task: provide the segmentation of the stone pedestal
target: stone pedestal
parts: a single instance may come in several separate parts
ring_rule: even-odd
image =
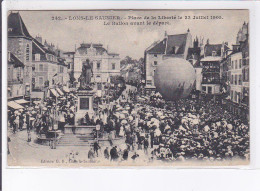
[[[81,119],[85,117],[85,116],[87,112],[90,118],[92,117],[94,113],[93,106],[93,98],[94,92],[91,90],[78,90],[78,97],[77,106],[77,110],[75,114],[75,125],[77,126],[81,125],[80,122]]]

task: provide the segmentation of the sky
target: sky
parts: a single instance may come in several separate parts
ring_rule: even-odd
[[[249,21],[248,10],[129,10],[100,10],[98,11],[20,11],[23,20],[30,34],[34,37],[39,34],[45,40],[56,45],[61,49],[65,51],[75,51],[75,46],[79,47],[80,43],[102,43],[110,52],[119,53],[122,60],[126,55],[136,59],[142,58],[144,54],[144,50],[156,41],[164,39],[165,30],[168,35],[186,33],[188,28],[194,40],[196,36],[199,38],[204,38],[204,43],[208,38],[211,44],[215,44],[224,42],[228,42],[230,47],[235,43],[237,33],[244,23]],[[108,20],[104,20],[96,19],[95,16],[115,16],[120,19]],[[80,20],[68,19],[77,16],[84,16],[94,20]],[[147,21],[151,22],[151,25],[130,25],[130,22],[142,22],[146,23]],[[128,23],[128,25],[112,25],[111,21]],[[153,25],[155,21],[163,22],[167,22],[166,25]],[[166,19],[159,19],[158,16],[177,17],[177,19],[168,18]],[[211,19],[211,16],[219,16],[218,19]],[[61,18],[61,20],[53,20],[53,18]],[[104,22],[109,23],[111,25],[104,25]],[[193,19],[195,15],[197,18]],[[153,16],[155,19],[150,18]]]

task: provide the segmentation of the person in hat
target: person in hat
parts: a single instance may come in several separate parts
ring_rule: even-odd
[[[110,155],[109,154],[108,147],[106,147],[106,149],[104,151],[104,155],[105,159],[109,159]]]
[[[24,119],[23,115],[22,113],[19,117],[19,130],[21,131],[23,129]]]
[[[119,155],[118,156],[117,146],[114,146],[110,151],[111,161],[116,161],[118,159]]]
[[[139,157],[139,153],[138,155],[136,151],[133,156],[131,157],[134,161]]]
[[[148,150],[149,144],[147,137],[145,140],[144,138],[144,153],[147,154],[148,154]]]
[[[101,147],[99,145],[97,139],[94,143],[93,147],[94,149],[94,154],[95,152],[98,158],[98,151]]]
[[[124,149],[123,154],[123,160],[128,160],[128,151],[129,153],[128,149]]]
[[[93,148],[90,148],[89,152],[88,153],[88,158],[92,163],[95,157],[95,155],[93,149]]]

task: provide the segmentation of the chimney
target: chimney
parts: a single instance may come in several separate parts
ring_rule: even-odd
[[[42,37],[37,35],[35,38],[38,42],[42,44]]]

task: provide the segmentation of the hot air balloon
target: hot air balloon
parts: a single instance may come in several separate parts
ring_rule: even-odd
[[[176,100],[180,99],[185,98],[189,95],[193,87],[193,86],[195,79],[195,71],[192,65],[187,61],[183,59],[179,58],[171,58],[164,60],[161,64],[157,66],[154,77],[155,83],[156,88],[158,92],[160,92],[164,99],[169,100]]]

